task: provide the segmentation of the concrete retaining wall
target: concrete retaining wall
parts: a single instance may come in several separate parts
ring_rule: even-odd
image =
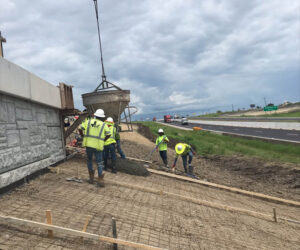
[[[65,153],[63,143],[63,137],[59,110],[61,107],[60,93],[58,88],[18,66],[0,57],[0,188],[7,186],[35,172],[61,160],[65,158]]]
[[[44,168],[64,158],[65,154],[63,146],[61,123],[58,109],[52,108],[26,100],[24,100],[4,94],[0,94],[0,188],[1,188],[21,179],[37,170]]]

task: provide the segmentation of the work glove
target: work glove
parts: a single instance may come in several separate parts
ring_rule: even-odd
[[[196,153],[194,152],[191,153],[194,155],[196,155]]]
[[[157,147],[156,152],[158,152],[158,148]]]
[[[173,164],[172,166],[173,170],[175,168],[175,164]]]

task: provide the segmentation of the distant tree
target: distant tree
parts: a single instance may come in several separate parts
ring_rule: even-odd
[[[218,110],[217,113],[222,113],[222,111],[220,110]]]
[[[260,106],[256,106],[256,109],[260,109],[261,107]]]
[[[271,107],[275,105],[271,103],[270,103],[266,106]]]
[[[251,109],[252,108],[255,108],[255,104],[250,104]]]

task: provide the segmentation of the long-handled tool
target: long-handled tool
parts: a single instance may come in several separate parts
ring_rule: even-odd
[[[147,161],[151,160],[150,159],[150,158],[154,152],[160,145],[162,143],[163,143],[166,137],[167,136],[164,136],[160,143],[158,143],[155,147],[146,158]],[[144,167],[149,167],[149,165],[145,164],[144,163]]]

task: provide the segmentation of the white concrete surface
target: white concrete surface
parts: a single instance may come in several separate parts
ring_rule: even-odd
[[[213,125],[230,126],[242,127],[261,128],[277,129],[296,130],[300,130],[300,123],[296,122],[260,122],[252,121],[254,122],[234,121],[213,121],[195,120],[189,119],[190,123],[203,124]],[[173,119],[176,121],[182,121],[179,119]]]
[[[61,99],[59,89],[55,86],[33,74],[17,65],[1,57],[0,58],[0,92],[29,100],[43,104],[60,109],[61,107]]]

